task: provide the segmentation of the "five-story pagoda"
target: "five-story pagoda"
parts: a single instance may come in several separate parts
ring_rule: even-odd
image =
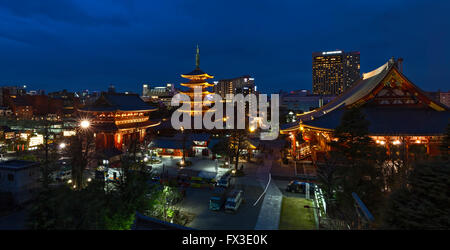
[[[204,112],[208,112],[213,111],[205,104],[209,103],[210,104],[213,102],[209,100],[205,100],[205,97],[213,93],[210,92],[206,89],[215,85],[212,85],[205,80],[213,78],[213,76],[206,73],[201,70],[199,66],[200,61],[199,54],[199,49],[197,45],[196,62],[196,68],[191,72],[180,76],[190,80],[186,83],[181,83],[181,85],[190,88],[186,91],[181,93],[190,97],[190,101],[180,101],[183,102],[189,102],[191,108],[188,110],[181,110],[184,112],[188,112],[192,116],[203,115]]]

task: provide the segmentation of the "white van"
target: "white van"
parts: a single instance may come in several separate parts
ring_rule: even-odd
[[[237,211],[241,204],[243,200],[243,192],[244,191],[235,189],[228,193],[225,205],[225,211],[228,211],[237,212]]]

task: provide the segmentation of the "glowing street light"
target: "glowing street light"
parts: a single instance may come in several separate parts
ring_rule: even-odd
[[[63,142],[64,143],[60,143],[59,147],[60,149],[64,149],[66,146],[67,145]]]
[[[252,134],[256,129],[256,128],[252,126],[250,128],[249,126],[249,130]]]
[[[87,120],[82,120],[80,123],[81,128],[85,129],[90,127],[90,122]]]

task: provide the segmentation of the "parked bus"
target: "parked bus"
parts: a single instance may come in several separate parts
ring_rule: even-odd
[[[227,196],[227,197],[225,205],[225,210],[228,211],[237,212],[237,211],[241,204],[243,200],[243,191],[241,190],[233,189]]]

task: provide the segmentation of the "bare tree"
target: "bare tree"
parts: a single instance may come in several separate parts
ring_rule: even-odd
[[[77,129],[76,135],[72,136],[69,151],[71,155],[72,169],[72,177],[75,189],[79,190],[84,187],[83,174],[86,169],[92,162],[94,158],[93,155],[95,151],[94,139],[93,132],[89,129]]]

